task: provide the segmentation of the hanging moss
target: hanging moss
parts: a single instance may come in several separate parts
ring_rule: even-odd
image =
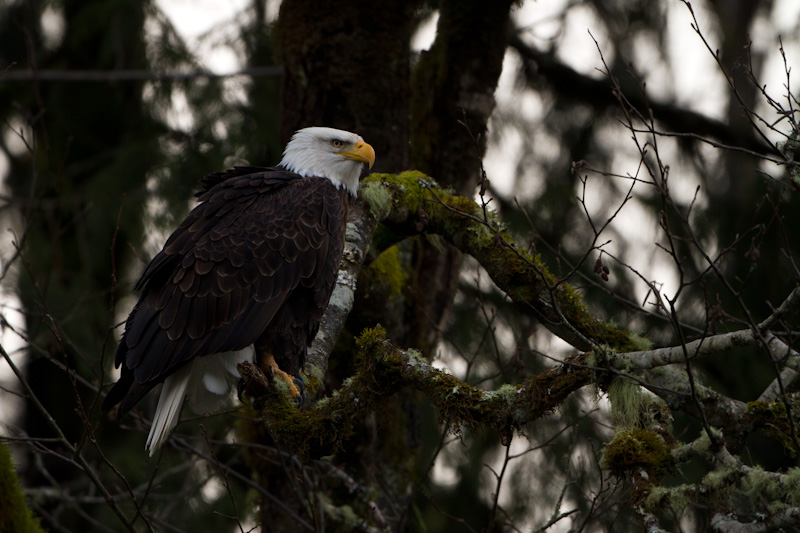
[[[633,428],[640,427],[641,419],[641,414],[645,409],[643,395],[639,385],[632,380],[623,376],[619,376],[613,379],[608,389],[608,397],[611,404],[611,414],[614,425],[619,428]]]
[[[654,423],[665,424],[670,424],[672,418],[670,410],[663,400],[645,390],[634,380],[624,376],[617,376],[611,382],[607,390],[609,400],[611,404],[611,414],[614,425],[618,428],[650,428]]]

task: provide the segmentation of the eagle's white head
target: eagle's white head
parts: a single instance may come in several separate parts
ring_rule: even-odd
[[[324,127],[307,127],[296,132],[286,147],[279,166],[305,177],[327,177],[337,188],[343,186],[355,197],[363,164],[367,163],[371,169],[375,160],[375,150],[358,135],[350,132]]]

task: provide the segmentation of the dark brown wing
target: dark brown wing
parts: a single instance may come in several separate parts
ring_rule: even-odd
[[[327,304],[341,257],[346,211],[345,195],[324,178],[304,178],[279,168],[259,168],[247,167],[216,174],[204,179],[205,189],[197,194],[200,201],[149,264],[135,288],[143,291],[128,319],[115,359],[117,366],[122,366],[121,378],[109,393],[104,403],[107,408],[121,402],[118,416],[123,416],[148,391],[194,357],[245,348],[264,335],[277,313],[286,308],[291,296],[299,290],[316,292],[316,301],[323,295],[322,309]]]

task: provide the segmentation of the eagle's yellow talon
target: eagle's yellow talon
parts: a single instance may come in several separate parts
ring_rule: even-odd
[[[264,359],[262,364],[269,368],[270,376],[280,378],[288,387],[290,395],[295,399],[302,397],[303,393],[297,385],[295,377],[280,369],[275,360],[273,355],[270,354]]]

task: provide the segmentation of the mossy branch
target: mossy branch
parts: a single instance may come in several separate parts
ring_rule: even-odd
[[[483,211],[473,200],[449,193],[423,174],[413,171],[397,174],[372,174],[362,181],[361,195],[374,217],[375,223],[382,222],[396,238],[422,233],[439,235],[461,251],[474,257],[487,272],[497,286],[510,297],[520,310],[533,315],[549,330],[580,350],[590,350],[602,344],[620,352],[636,349],[629,332],[595,318],[587,309],[577,291],[567,284],[559,281],[542,263],[519,246],[494,216],[484,217]]]
[[[391,344],[381,326],[364,331],[357,340],[356,373],[329,397],[306,409],[299,410],[286,394],[282,394],[276,387],[267,387],[260,371],[250,363],[240,363],[240,372],[245,380],[245,390],[278,442],[305,459],[326,456],[336,451],[355,431],[355,422],[377,407],[382,400],[403,388],[415,389],[426,395],[437,410],[441,421],[455,431],[485,427],[493,429],[499,433],[503,441],[509,441],[515,429],[552,412],[573,392],[591,381],[593,371],[579,366],[566,365],[549,369],[517,386],[506,385],[495,391],[485,391],[459,380],[446,372],[433,367],[413,350],[403,350]]]

